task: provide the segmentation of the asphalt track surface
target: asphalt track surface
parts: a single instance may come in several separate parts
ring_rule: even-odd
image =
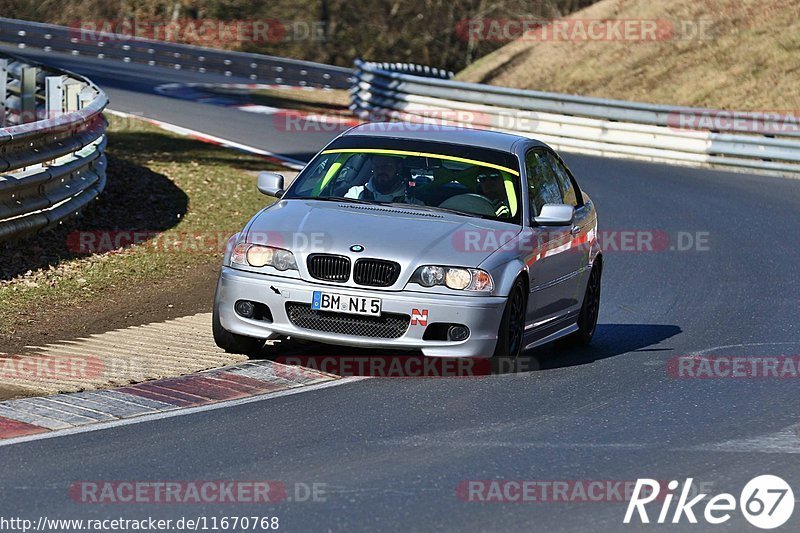
[[[262,515],[279,516],[282,530],[451,530],[474,531],[521,529],[586,531],[635,529],[622,524],[625,503],[486,503],[462,501],[455,490],[464,480],[633,480],[644,477],[665,480],[693,478],[718,492],[739,493],[746,482],[759,474],[778,474],[790,483],[800,499],[800,397],[795,379],[692,379],[672,377],[666,370],[670,358],[685,355],[800,355],[800,334],[797,327],[800,181],[566,154],[568,164],[598,205],[601,229],[664,232],[670,244],[660,251],[606,251],[599,327],[592,348],[568,350],[550,345],[533,351],[520,362],[530,368],[511,374],[464,379],[375,379],[184,416],[0,447],[0,501],[4,516],[76,518]],[[321,148],[325,136],[291,136],[274,131],[270,119],[220,107],[165,98],[152,93],[152,86],[193,76],[167,71],[156,79],[139,67],[50,55],[50,61],[87,75],[109,92],[113,108],[138,113],[301,159]],[[326,501],[266,505],[84,505],[70,500],[66,488],[78,480],[217,480],[264,480],[326,484]],[[678,231],[708,238],[704,249],[676,250]],[[749,529],[737,507],[728,529]],[[797,527],[798,509],[786,528]],[[673,529],[690,530],[685,520]]]

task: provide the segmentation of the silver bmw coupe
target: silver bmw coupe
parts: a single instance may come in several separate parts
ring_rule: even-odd
[[[216,344],[230,353],[256,354],[267,339],[289,337],[343,345],[420,351],[427,356],[458,357],[518,356],[523,350],[558,339],[588,345],[595,331],[599,308],[602,266],[595,207],[557,153],[542,142],[511,134],[455,127],[399,123],[370,123],[352,128],[335,139],[313,158],[287,189],[281,174],[263,173],[258,176],[258,190],[277,199],[254,216],[240,233],[232,237],[223,261],[214,304],[213,331]]]

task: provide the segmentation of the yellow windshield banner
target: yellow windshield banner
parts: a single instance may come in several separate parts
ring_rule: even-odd
[[[338,172],[347,159],[347,155],[343,155],[338,157],[331,167],[326,173],[322,180],[316,185],[313,192],[314,196],[319,196],[320,192],[326,187],[331,180]]]
[[[504,183],[507,199],[509,203],[509,209],[512,215],[512,216],[516,216],[517,210],[517,199],[513,182],[508,176],[504,176]]]
[[[399,150],[383,149],[333,149],[323,151],[322,154],[347,153],[364,153],[408,156],[429,157],[470,164],[483,166],[507,172],[515,176],[520,176],[519,172],[503,166],[476,160],[445,155],[432,153]]]

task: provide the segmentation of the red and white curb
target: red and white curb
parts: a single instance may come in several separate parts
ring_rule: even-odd
[[[239,402],[303,388],[351,380],[313,370],[266,361],[255,361],[179,377],[145,382],[114,389],[72,393],[0,402],[0,441],[92,426],[117,425],[122,421],[130,421],[150,415],[176,411],[191,410],[217,404],[221,407],[233,401]]]

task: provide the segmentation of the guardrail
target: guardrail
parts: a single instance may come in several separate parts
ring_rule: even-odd
[[[453,123],[514,133],[539,139],[558,149],[585,153],[700,166],[726,166],[789,173],[800,173],[800,120],[793,116],[740,112],[727,112],[696,108],[667,106],[507,88],[454,81],[437,76],[425,76],[423,67],[393,68],[392,64],[379,64],[356,60],[355,84],[351,89],[352,109],[360,118],[371,119],[378,118],[416,122]]]
[[[9,42],[21,48],[32,47],[49,51],[66,52],[77,56],[82,55],[94,58],[170,68],[178,70],[182,69],[248,79],[255,83],[346,89],[351,86],[351,70],[346,68],[258,54],[215,49],[177,43],[149,40],[118,34],[95,32],[81,29],[0,17],[0,42]]]
[[[108,102],[106,95],[86,78],[64,71],[53,69],[10,55],[0,54],[0,241],[23,237],[59,224],[63,219],[76,214],[102,191],[106,183],[105,131],[107,123],[102,113]]]

